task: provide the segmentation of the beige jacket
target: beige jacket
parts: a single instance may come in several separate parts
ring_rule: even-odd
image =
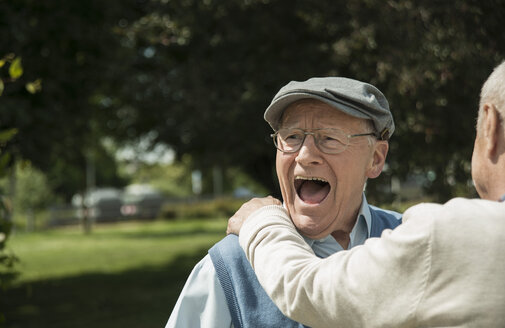
[[[431,204],[421,204],[408,209],[403,216],[403,224],[393,231],[389,230],[384,231],[381,238],[371,238],[362,246],[358,246],[349,251],[340,252],[325,259],[318,259],[296,231],[284,209],[279,206],[267,206],[253,213],[243,226],[240,235],[240,243],[266,291],[283,313],[295,320],[313,327],[505,327],[505,203],[457,198],[443,205]]]

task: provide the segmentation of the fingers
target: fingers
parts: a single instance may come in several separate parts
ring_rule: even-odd
[[[239,235],[240,229],[242,225],[243,221],[234,216],[232,216],[228,221],[228,225],[227,227],[226,234],[232,234]]]
[[[243,224],[251,214],[260,208],[271,205],[282,205],[281,201],[271,196],[261,198],[254,198],[243,204],[235,214],[228,220],[228,224],[226,232],[228,234],[234,234],[239,235],[240,230]]]
[[[254,198],[257,200],[263,203],[271,205],[275,205],[280,204],[280,201],[272,196],[271,197],[270,195],[263,198]]]

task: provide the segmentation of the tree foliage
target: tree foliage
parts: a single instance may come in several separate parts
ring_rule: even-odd
[[[388,161],[390,169],[378,184],[386,182],[390,175],[406,176],[411,173],[430,174],[429,192],[443,199],[460,192],[468,194],[469,162],[480,86],[493,67],[505,57],[505,44],[501,26],[505,18],[505,2],[501,0],[482,1],[470,0],[441,1],[379,0],[346,1],[342,0],[226,0],[48,1],[19,0],[0,3],[2,50],[8,45],[15,46],[12,51],[21,55],[32,79],[41,78],[45,92],[26,100],[26,88],[4,89],[10,96],[0,109],[1,125],[20,129],[14,152],[50,174],[50,181],[63,193],[82,184],[85,149],[99,149],[99,139],[106,134],[120,140],[138,138],[147,133],[154,133],[157,141],[171,145],[179,157],[189,153],[196,168],[209,171],[215,166],[240,168],[273,191],[275,187],[273,167],[274,151],[268,136],[271,130],[262,119],[262,113],[278,89],[289,81],[306,79],[313,76],[341,75],[371,82],[379,87],[388,97],[397,126]]]
[[[124,28],[128,39],[141,50],[138,63],[143,79],[133,76],[134,82],[125,84],[133,98],[127,102],[135,105],[133,110],[157,112],[157,116],[144,115],[136,124],[159,132],[159,139],[173,145],[179,154],[190,153],[202,164],[239,165],[265,184],[272,180],[273,148],[264,141],[270,130],[262,120],[262,113],[277,90],[288,81],[305,79],[314,76],[340,75],[368,81],[378,86],[388,97],[397,125],[397,131],[392,141],[389,162],[392,174],[404,177],[413,172],[431,173],[432,180],[427,185],[431,193],[443,199],[457,192],[457,181],[467,184],[470,168],[469,162],[474,132],[474,123],[480,86],[492,68],[504,57],[505,51],[500,25],[505,18],[505,2],[454,1],[449,3],[437,1],[317,1],[152,1],[147,15]]]
[[[28,97],[30,89],[37,88],[37,84],[27,87],[19,83],[13,83],[5,86],[0,113],[0,128],[13,127],[18,128],[18,134],[8,146],[13,158],[21,158],[29,160],[48,175],[49,181],[56,192],[68,197],[85,186],[85,164],[89,153],[105,154],[99,142],[101,136],[109,133],[108,119],[117,114],[102,104],[102,99],[98,95],[111,84],[117,84],[121,76],[116,76],[112,73],[121,65],[121,47],[111,31],[119,19],[135,11],[135,2],[71,1],[46,1],[17,0],[13,1],[0,1],[0,53],[7,50],[23,58],[24,78],[28,81],[42,81],[44,91]],[[109,170],[99,170],[97,180],[102,183],[113,184],[117,177],[103,174]],[[104,168],[110,167],[108,160],[96,164]]]
[[[18,275],[14,268],[15,264],[18,260],[16,256],[6,250],[7,241],[11,232],[12,224],[9,218],[10,216],[11,207],[10,202],[4,193],[0,193],[0,297],[10,283]],[[5,151],[5,146],[17,132],[14,128],[9,130],[0,131],[0,178],[6,175],[6,169],[11,155]],[[0,327],[4,326],[5,319],[3,311],[0,309]]]

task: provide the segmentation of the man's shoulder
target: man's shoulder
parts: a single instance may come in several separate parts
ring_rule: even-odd
[[[211,248],[209,250],[209,255],[214,261],[217,256],[222,257],[233,257],[231,258],[242,257],[243,251],[239,245],[238,236],[233,234],[229,234],[218,242]]]
[[[231,318],[224,293],[222,289],[214,266],[209,254],[206,254],[194,267],[187,280],[185,285],[173,310],[166,327],[231,327]]]
[[[216,279],[216,274],[214,266],[211,258],[209,254],[206,254],[194,267],[190,276],[192,276],[197,280],[212,280]]]
[[[369,205],[371,216],[371,220],[370,237],[377,237],[381,235],[384,230],[389,229],[394,229],[402,223],[402,214],[394,211],[382,209],[371,205]]]
[[[494,210],[501,211],[505,205],[505,203],[500,203],[500,202],[481,199],[474,199],[458,197],[449,200],[445,204],[433,203],[421,203],[413,206],[406,210],[405,214],[412,212],[421,212],[429,213],[440,212],[445,211],[466,213],[467,211],[482,210]]]
[[[447,208],[454,209],[465,210],[469,208],[474,209],[480,209],[497,210],[501,211],[505,207],[505,203],[503,202],[494,201],[482,199],[473,199],[465,198],[457,197],[459,198],[454,198],[445,203],[443,206]]]
[[[208,255],[214,268],[215,272],[219,278],[222,284],[223,283],[223,279],[228,280],[231,273],[236,272],[246,272],[250,267],[244,252],[240,246],[237,235],[230,234],[218,242],[208,251]]]
[[[181,297],[185,298],[189,296],[194,298],[195,296],[199,297],[210,293],[209,286],[218,283],[218,279],[216,271],[212,261],[208,253],[194,266],[186,281],[184,288],[181,294]]]
[[[406,210],[404,214],[404,220],[419,219],[427,220],[430,218],[449,223],[453,220],[459,224],[461,224],[466,217],[469,223],[473,221],[477,224],[484,223],[485,220],[493,220],[497,218],[505,218],[505,203],[480,199],[454,198],[444,204],[430,203],[424,203],[418,204]]]
[[[376,214],[386,217],[398,220],[401,220],[402,216],[402,214],[398,212],[391,210],[380,208],[376,206],[372,205],[369,205],[370,209],[370,211]]]
[[[233,254],[238,254],[239,251],[243,252],[238,243],[237,236],[233,235],[229,235],[219,241],[212,247],[208,250],[208,252],[193,268],[188,279],[187,283],[192,284],[198,284],[204,281],[218,280],[215,264],[216,260],[216,252],[220,256],[225,256],[229,257]]]

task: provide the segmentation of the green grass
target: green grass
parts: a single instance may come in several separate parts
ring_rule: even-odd
[[[15,234],[7,245],[22,261],[17,267],[22,273],[15,284],[0,297],[0,306],[6,317],[6,328],[54,327],[164,327],[178,296],[191,269],[206,253],[208,248],[225,235],[226,220],[222,219],[202,220],[132,222],[95,226],[91,235],[84,235],[79,227],[68,228],[25,234]]]

